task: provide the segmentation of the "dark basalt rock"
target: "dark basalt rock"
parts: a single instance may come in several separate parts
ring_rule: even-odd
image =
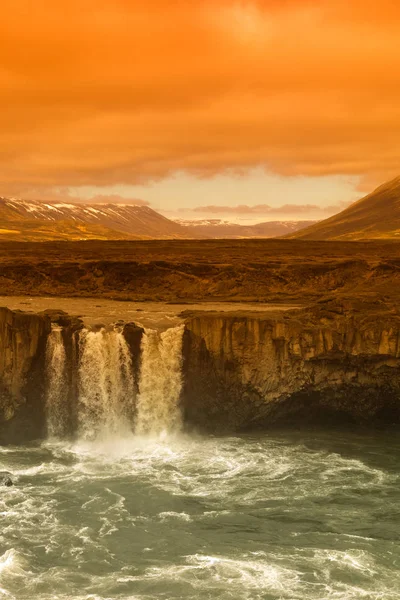
[[[305,308],[286,312],[188,313],[184,337],[184,388],[182,398],[185,421],[188,426],[210,432],[233,432],[278,426],[289,426],[349,424],[375,426],[400,425],[400,314],[394,306],[382,301],[365,302],[345,299],[340,301],[326,300]]]
[[[354,298],[322,298],[312,305],[295,310],[212,312],[185,311],[186,317],[183,350],[183,370],[184,384],[182,398],[184,420],[188,427],[211,432],[235,432],[281,425],[301,426],[313,423],[330,424],[400,425],[400,310],[386,298],[368,297]],[[50,311],[37,315],[0,308],[0,444],[21,443],[45,437],[46,344],[53,322],[61,327],[66,353],[68,388],[68,413],[63,434],[73,436],[77,429],[78,375],[81,346],[79,340],[83,322],[77,317],[70,317],[61,311]],[[130,349],[137,388],[140,368],[140,351],[143,329],[135,324],[119,321],[119,327]]]
[[[4,307],[0,309],[0,444],[19,443],[42,437],[44,430],[44,391],[45,354],[47,337],[51,329],[51,322],[48,316],[12,311]]]
[[[64,329],[68,330],[71,332],[78,331],[84,327],[83,322],[80,317],[75,315],[73,317],[64,311],[59,309],[47,309],[38,314],[50,318],[51,322],[60,326]]]
[[[122,331],[125,339],[129,347],[131,354],[133,363],[133,367],[135,375],[135,381],[137,382],[139,378],[140,362],[140,351],[142,338],[144,331],[144,329],[133,322],[125,323]]]
[[[11,473],[10,473],[6,471],[0,471],[0,486],[3,486],[10,487],[14,485]]]

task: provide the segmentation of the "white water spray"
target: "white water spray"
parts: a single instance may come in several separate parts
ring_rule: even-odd
[[[62,333],[62,327],[53,325],[52,330],[47,340],[46,353],[46,369],[47,385],[46,402],[47,424],[48,434],[52,437],[61,437],[65,432],[68,410],[67,404],[68,398],[68,392],[66,368],[66,353]]]
[[[115,329],[107,331],[103,328],[99,331],[82,330],[80,337],[79,391],[78,424],[80,434],[86,439],[93,439],[100,435],[104,437],[123,434],[129,431],[131,418],[134,407],[134,382],[131,357],[128,345],[121,331]]]
[[[141,365],[138,394],[135,432],[140,435],[157,435],[176,432],[180,430],[182,425],[182,419],[179,404],[182,382],[182,346],[184,326],[180,325],[160,333],[154,330],[145,330],[141,345]]]
[[[184,325],[161,332],[149,329],[145,331],[142,338],[138,397],[136,398],[132,359],[129,347],[121,329],[82,330],[79,335],[79,354],[76,415],[79,436],[85,440],[119,439],[133,432],[138,435],[160,435],[178,432],[182,426],[182,418],[179,403],[182,384],[182,345]],[[51,437],[64,437],[68,426],[70,394],[68,378],[66,353],[61,327],[54,326],[47,342],[46,359],[47,383],[47,414],[48,432]]]

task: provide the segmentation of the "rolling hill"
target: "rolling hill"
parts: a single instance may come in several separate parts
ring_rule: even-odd
[[[319,222],[303,230],[290,234],[285,238],[311,240],[339,240],[337,241],[400,239],[400,176],[380,186],[366,197],[357,201],[341,212],[325,220]]]

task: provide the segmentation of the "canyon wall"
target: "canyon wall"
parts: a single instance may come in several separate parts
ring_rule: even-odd
[[[400,419],[400,318],[395,309],[383,303],[362,303],[329,301],[318,303],[312,307],[287,313],[187,314],[184,348],[185,364],[185,383],[183,396],[184,416],[187,425],[204,431],[219,432],[241,431],[280,425],[298,425],[306,423],[333,424],[337,423],[378,424],[398,423]]]
[[[43,421],[43,404],[42,400],[44,391],[45,350],[47,337],[51,328],[50,318],[33,314],[12,311],[6,308],[0,307],[0,443],[4,443],[9,441],[16,442],[26,439],[38,437],[42,431]]]
[[[400,316],[396,306],[384,300],[339,300],[320,301],[306,308],[288,311],[223,313],[209,312],[186,313],[182,351],[179,340],[179,326],[173,336],[146,333],[133,323],[118,322],[114,328],[105,329],[100,326],[87,330],[81,320],[59,311],[48,311],[37,315],[0,308],[0,444],[24,442],[45,437],[48,432],[49,382],[52,386],[53,417],[52,429],[63,436],[73,436],[82,426],[82,401],[91,420],[94,411],[106,414],[118,394],[118,410],[126,413],[134,429],[139,401],[148,408],[146,415],[158,414],[157,402],[161,407],[167,395],[175,397],[182,376],[183,388],[180,400],[184,428],[217,433],[244,431],[275,426],[301,426],[307,423],[387,425],[400,423]],[[84,392],[82,397],[82,371],[84,367]],[[177,370],[183,357],[181,375]],[[140,377],[143,389],[137,388]],[[175,369],[170,368],[170,355]]]
[[[48,342],[55,328],[59,330],[65,357],[61,384],[65,406],[62,412],[63,419],[62,428],[65,435],[73,435],[77,428],[78,372],[81,353],[80,333],[84,328],[84,324],[79,318],[68,315],[62,311],[49,310],[39,314],[12,311],[4,307],[0,307],[0,444],[17,443],[44,438],[47,434],[46,404],[49,384],[49,347]],[[132,323],[120,323],[119,327],[132,357],[132,368],[135,376],[139,371],[140,348],[143,330]]]

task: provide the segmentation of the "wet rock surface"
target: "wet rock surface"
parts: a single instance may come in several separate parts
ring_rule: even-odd
[[[11,473],[10,473],[6,471],[0,471],[0,486],[10,487],[14,485],[14,484]]]
[[[15,311],[2,307],[0,311],[0,443],[16,442],[41,436],[44,421],[43,410],[45,351],[47,336],[52,327],[49,317]]]
[[[0,444],[19,443],[44,437],[46,430],[45,406],[46,398],[46,344],[53,325],[59,326],[62,332],[67,360],[70,379],[75,380],[75,371],[74,364],[77,354],[78,337],[76,334],[82,329],[83,324],[78,317],[70,316],[64,311],[49,310],[38,314],[13,311],[3,307],[0,311]],[[75,400],[71,397],[69,403],[72,408]],[[70,430],[73,426],[73,415],[71,415]]]

